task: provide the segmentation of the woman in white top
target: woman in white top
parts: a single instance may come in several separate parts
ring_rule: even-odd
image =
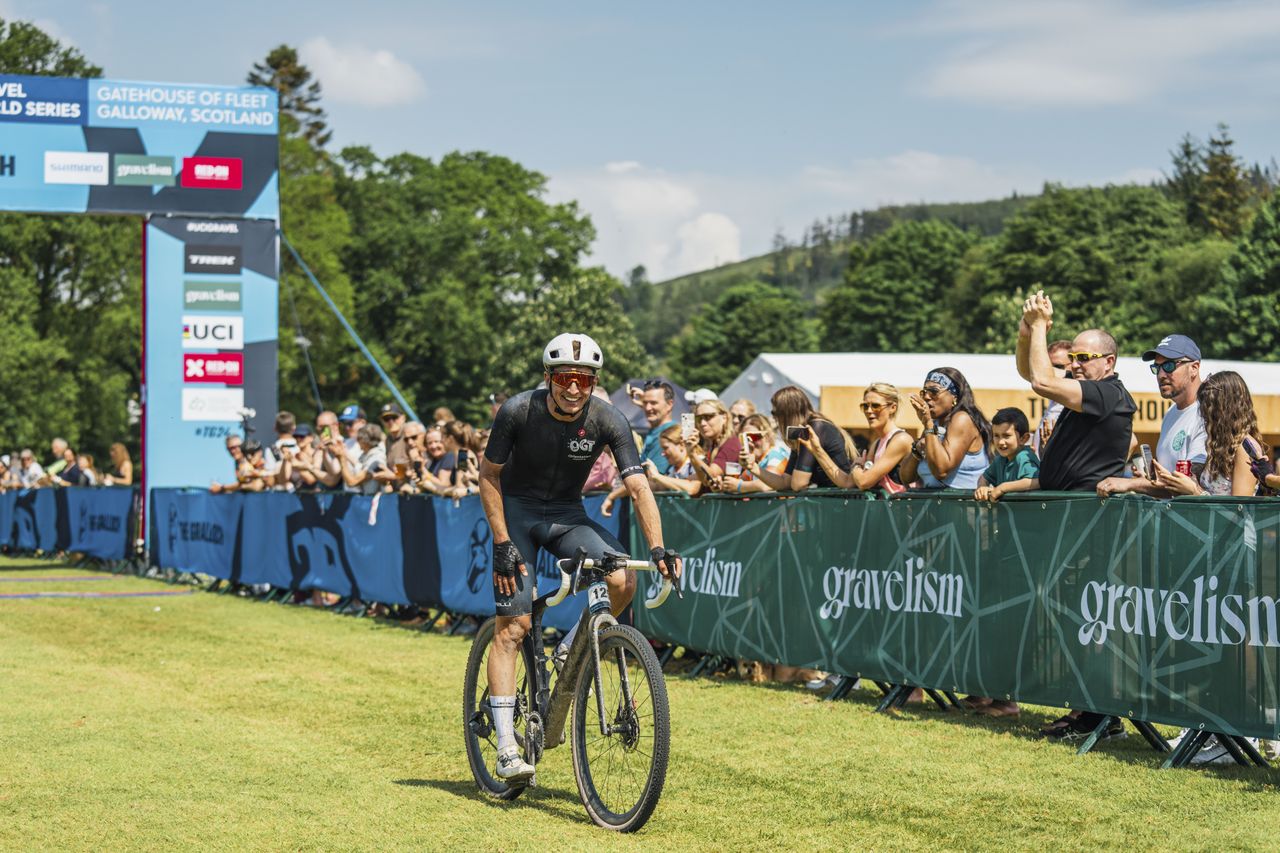
[[[1198,481],[1188,475],[1168,470],[1157,462],[1153,462],[1157,475],[1157,483],[1177,495],[1214,495],[1251,496],[1257,493],[1258,481],[1251,469],[1252,460],[1269,455],[1270,450],[1261,438],[1251,395],[1242,377],[1234,371],[1220,371],[1212,375],[1202,383],[1197,396],[1207,435],[1207,461]]]

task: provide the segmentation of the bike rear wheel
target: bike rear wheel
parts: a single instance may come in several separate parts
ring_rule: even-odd
[[[486,795],[501,800],[513,800],[525,790],[525,785],[512,786],[493,775],[497,756],[497,738],[488,704],[490,694],[487,675],[487,664],[495,633],[496,620],[490,617],[480,628],[474,637],[468,660],[464,684],[463,707],[463,730],[468,761],[479,790]],[[515,678],[517,698],[514,725],[517,740],[526,759],[532,763],[524,736],[529,712],[535,708],[534,659],[526,642],[517,658]]]
[[[573,714],[573,766],[581,799],[593,821],[604,828],[631,833],[644,825],[657,805],[665,780],[670,741],[668,701],[661,667],[645,636],[632,626],[614,625],[600,631],[600,678],[606,721],[612,731],[604,735],[600,729],[593,664],[583,667],[576,687]]]

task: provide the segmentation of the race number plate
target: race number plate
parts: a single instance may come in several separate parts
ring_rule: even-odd
[[[596,612],[608,609],[610,605],[607,584],[600,582],[592,584],[588,589],[588,607],[592,612]]]

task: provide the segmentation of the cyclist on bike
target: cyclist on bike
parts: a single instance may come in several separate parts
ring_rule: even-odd
[[[630,495],[652,559],[664,577],[681,576],[680,555],[663,546],[660,518],[626,418],[608,402],[591,395],[604,357],[596,342],[586,334],[566,333],[555,337],[543,351],[545,389],[526,391],[506,400],[496,415],[480,470],[480,496],[493,536],[493,565],[496,629],[487,672],[495,730],[498,738],[497,777],[511,783],[526,782],[535,771],[520,755],[514,732],[515,667],[522,641],[532,626],[531,612],[536,590],[525,561],[534,559],[540,546],[558,558],[570,557],[581,546],[589,558],[626,557],[628,551],[611,533],[587,516],[581,498],[582,487],[596,459],[606,446],[612,449],[622,480]],[[631,602],[637,585],[634,572],[620,569],[607,576],[611,609],[616,616]],[[573,635],[571,631],[556,652],[561,660]]]

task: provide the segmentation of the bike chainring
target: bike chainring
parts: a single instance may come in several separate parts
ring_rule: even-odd
[[[537,765],[541,760],[544,748],[544,731],[541,716],[536,712],[528,712],[525,717],[525,732],[524,745],[526,756],[526,760],[531,764]]]

